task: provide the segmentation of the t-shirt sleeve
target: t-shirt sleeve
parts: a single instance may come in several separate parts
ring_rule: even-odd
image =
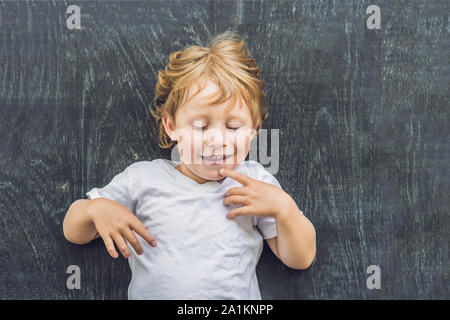
[[[268,239],[273,238],[277,236],[276,221],[273,217],[269,217],[257,216],[256,219],[256,224],[258,229],[262,235],[264,239]],[[282,189],[281,185],[275,177],[270,173],[260,164],[258,164],[257,168],[256,179],[274,185]]]
[[[105,186],[100,188],[96,187],[93,188],[85,194],[92,200],[98,198],[105,198],[116,201],[127,207],[131,211],[135,214],[135,202],[131,198],[129,190],[130,176],[130,167],[128,167],[123,171],[114,176],[112,180]]]

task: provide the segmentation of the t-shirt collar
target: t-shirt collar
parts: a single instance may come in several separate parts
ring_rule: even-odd
[[[181,163],[178,161],[170,160],[166,159],[162,159],[166,165],[168,171],[173,178],[181,183],[184,183],[188,187],[192,188],[192,190],[199,191],[212,192],[220,188],[229,182],[230,178],[226,177],[219,181],[212,180],[205,183],[201,184],[189,177],[180,172],[175,168]],[[236,169],[243,165],[242,163],[236,168]]]

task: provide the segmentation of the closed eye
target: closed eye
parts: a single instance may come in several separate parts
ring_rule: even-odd
[[[207,128],[207,126],[203,127],[197,127],[193,126],[194,129],[197,130],[203,130]]]
[[[196,130],[204,130],[209,126],[201,127],[196,127],[194,126],[192,127]],[[239,129],[241,127],[228,127],[227,125],[227,129],[235,131]]]

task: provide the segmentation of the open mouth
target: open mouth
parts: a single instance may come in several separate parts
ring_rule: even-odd
[[[219,155],[217,156],[201,156],[203,160],[207,163],[211,164],[215,164],[224,163],[226,159],[227,159],[233,155]]]

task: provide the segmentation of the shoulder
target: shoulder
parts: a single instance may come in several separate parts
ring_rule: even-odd
[[[242,162],[238,169],[245,171],[250,175],[254,176],[254,178],[260,177],[262,175],[266,174],[270,174],[264,167],[263,165],[258,162],[254,160],[247,160],[243,162]],[[242,170],[241,168],[242,165]]]
[[[132,176],[136,178],[146,175],[153,174],[159,172],[161,168],[165,165],[164,159],[155,159],[153,160],[144,160],[135,162],[129,165],[125,170]]]
[[[144,160],[135,162],[131,164],[126,168],[128,169],[137,169],[145,167],[157,166],[161,165],[164,160],[165,159],[156,159],[152,160]]]
[[[248,171],[253,170],[251,171],[260,170],[260,167],[264,168],[263,167],[260,163],[254,160],[245,160],[235,169],[243,171]]]
[[[254,160],[248,160],[241,163],[242,167],[238,167],[239,171],[245,174],[254,179],[258,180],[263,181],[277,185],[279,185],[279,184],[276,178],[260,163]]]
[[[248,160],[247,163],[248,163],[247,165],[258,174],[266,174],[264,173],[270,174],[265,168],[262,164],[254,160]]]

